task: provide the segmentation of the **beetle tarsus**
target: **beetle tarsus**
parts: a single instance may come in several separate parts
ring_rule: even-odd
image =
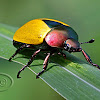
[[[18,75],[20,74],[20,70],[17,75],[17,78],[22,78]]]
[[[44,69],[36,75],[36,79],[38,79],[40,75],[44,73],[45,70]]]
[[[17,77],[18,78],[22,78],[18,76],[21,74],[20,73],[28,66],[26,65],[18,72]]]
[[[100,68],[99,64],[98,66],[97,66],[99,70]]]
[[[8,61],[11,61],[12,57],[10,57]]]
[[[40,49],[36,51],[32,56],[27,64],[28,65],[26,65],[18,72],[17,77],[17,78],[21,78],[19,76],[22,71],[31,64],[34,58],[37,54],[38,53],[42,50]]]
[[[82,51],[82,52],[84,56],[87,61],[88,62],[99,69],[100,69],[100,66],[96,64],[94,64],[87,53],[83,50]]]
[[[10,57],[9,60],[10,62],[12,59],[12,57],[13,59],[16,54],[12,54],[14,55]]]
[[[92,63],[91,62],[92,65],[98,67],[96,68],[100,69],[100,66],[96,64]]]
[[[36,75],[36,79],[39,78],[40,75],[44,73],[44,72],[47,68],[48,62],[50,55],[54,54],[53,53],[52,51],[52,53],[48,53],[44,61],[43,66],[43,70]]]
[[[23,45],[17,49],[13,55],[9,58],[9,60],[10,62],[13,57],[14,59],[14,56],[18,53],[24,48],[26,47],[26,44]]]

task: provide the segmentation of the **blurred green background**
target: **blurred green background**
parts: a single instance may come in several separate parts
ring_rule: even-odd
[[[100,45],[99,47],[100,39],[100,19],[99,21],[100,15],[100,1],[98,0],[0,0],[0,23],[2,23],[17,27],[19,27],[26,23],[27,22],[33,19],[40,18],[50,18],[62,21],[68,24],[78,33],[79,37],[79,42],[85,42],[93,38],[96,40],[93,44],[86,44],[82,45],[82,48],[90,55],[92,60],[99,65],[100,65],[100,60],[99,62],[100,56]],[[47,98],[49,94],[50,96],[52,97],[47,100],[62,100],[64,99],[58,95],[58,94],[48,87],[45,83],[40,80],[35,80],[33,81],[38,83],[32,85],[40,84],[43,84],[44,86],[40,85],[42,86],[37,87],[37,91],[41,90],[43,87],[43,91],[41,91],[41,94],[44,94],[43,97],[40,98],[46,100],[46,99],[44,99],[44,95]],[[82,54],[80,53],[74,53],[76,56],[84,60],[84,58]],[[35,98],[33,99],[37,100],[39,99]],[[46,94],[45,94],[43,93],[48,93],[46,96]],[[51,91],[49,93],[47,91]],[[37,95],[40,96],[40,94]],[[29,100],[31,100],[30,98]]]

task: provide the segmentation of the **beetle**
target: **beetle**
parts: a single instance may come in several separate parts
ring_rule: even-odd
[[[18,29],[15,33],[13,37],[13,45],[18,48],[17,49],[13,55],[9,58],[9,61],[11,61],[12,57],[13,59],[15,55],[24,49],[29,48],[36,50],[32,55],[27,64],[21,69],[20,70],[17,75],[17,78],[22,78],[19,76],[22,71],[32,63],[36,55],[41,51],[48,51],[47,55],[44,60],[43,66],[43,70],[36,75],[36,78],[40,78],[38,77],[47,69],[48,61],[49,57],[54,54],[56,53],[61,54],[65,57],[67,56],[61,51],[64,50],[65,50],[69,52],[69,53],[74,52],[82,52],[82,53],[87,61],[88,62],[94,66],[96,66],[99,70],[100,68],[97,64],[94,64],[87,53],[81,48],[80,44],[87,43],[93,43],[94,41],[94,39],[89,40],[91,41],[80,43],[78,41],[78,36],[76,32],[67,24],[57,20],[45,18],[41,18],[39,19],[35,19],[28,22]]]

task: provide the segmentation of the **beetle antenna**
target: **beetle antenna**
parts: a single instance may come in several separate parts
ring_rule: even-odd
[[[96,40],[92,39],[90,41],[81,43],[80,44],[88,43],[92,43]]]

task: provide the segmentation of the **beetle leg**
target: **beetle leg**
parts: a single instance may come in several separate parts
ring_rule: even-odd
[[[62,52],[58,52],[58,55],[62,55],[64,58],[65,60],[66,58],[66,54]]]
[[[84,56],[87,61],[88,62],[94,66],[96,66],[99,70],[100,68],[100,66],[96,64],[94,64],[87,53],[83,50],[82,51],[82,52]]]
[[[14,56],[24,48],[26,47],[26,44],[23,45],[17,49],[13,55],[9,58],[9,60],[10,62],[13,57],[14,59]]]
[[[27,64],[28,65],[26,65],[18,72],[17,77],[18,78],[22,78],[20,77],[19,76],[21,72],[22,71],[32,63],[34,59],[37,54],[38,53],[42,50],[40,49],[36,51],[32,56]]]
[[[36,75],[36,79],[40,77],[39,76],[46,70],[48,64],[48,60],[51,54],[52,53],[48,53],[48,54],[45,59],[43,65],[43,70]]]

